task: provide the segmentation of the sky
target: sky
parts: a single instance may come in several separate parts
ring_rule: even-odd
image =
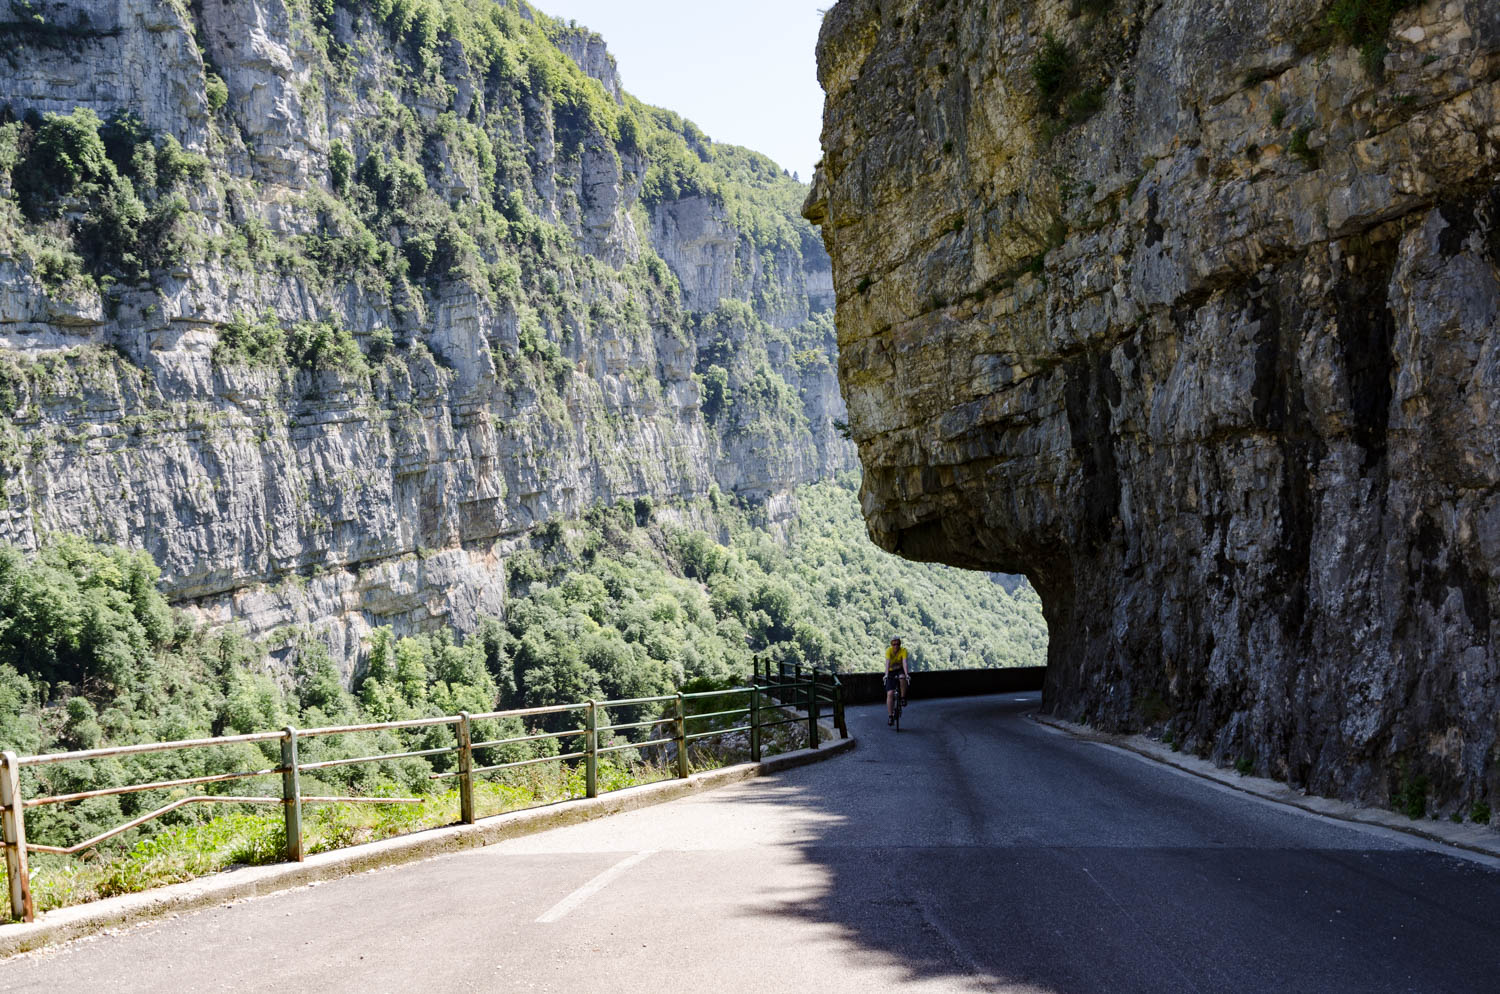
[[[713,140],[745,146],[765,154],[807,183],[818,159],[823,95],[816,79],[815,45],[821,22],[820,8],[831,7],[836,0],[756,0],[747,3],[718,0],[532,0],[534,6],[555,17],[575,20],[602,35],[616,59],[624,88],[646,103],[666,107],[697,123]]]

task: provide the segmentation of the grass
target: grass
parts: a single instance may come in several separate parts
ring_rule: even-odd
[[[39,912],[186,881],[235,867],[264,865],[280,861],[285,843],[284,823],[279,809],[271,813],[226,813],[199,824],[170,826],[128,848],[98,851],[74,857],[37,854],[30,859],[34,901]],[[311,805],[304,807],[304,848],[309,855],[354,846],[454,823],[460,818],[457,786],[450,790],[426,797],[417,805]],[[583,770],[562,772],[541,763],[500,780],[478,780],[475,785],[476,816],[484,817],[583,796]],[[659,770],[648,766],[625,767],[600,763],[599,790],[616,790],[661,778]]]
[[[282,812],[272,808],[273,813],[230,811],[200,823],[168,826],[131,844],[104,847],[73,857],[34,853],[29,860],[33,897],[37,913],[183,882],[238,867],[266,865],[281,861],[286,842]],[[304,807],[303,838],[307,855],[355,846],[459,822],[460,812],[456,780],[452,789],[425,797],[416,805],[311,805]],[[500,774],[494,779],[475,780],[475,815],[479,818],[585,797],[585,770],[580,762],[566,769],[544,763]],[[597,774],[599,794],[674,778],[676,774],[675,760],[662,753],[628,763],[600,761]],[[690,772],[697,773],[749,760],[745,742],[708,739],[689,745]],[[764,752],[770,754],[804,747],[805,725],[791,724],[765,730]],[[8,893],[8,875],[0,862],[0,893]],[[7,904],[0,906],[0,921],[9,920]],[[712,727],[723,727],[723,719],[709,721]]]

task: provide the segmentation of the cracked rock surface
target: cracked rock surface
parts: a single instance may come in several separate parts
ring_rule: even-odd
[[[1043,598],[1051,636],[1046,709],[1110,729],[1167,732],[1182,748],[1323,793],[1463,815],[1500,795],[1500,618],[1500,6],[1486,0],[1432,2],[1398,13],[1380,62],[1327,30],[1323,2],[1288,0],[1246,5],[1196,0],[1109,3],[843,0],[826,17],[819,48],[825,157],[804,212],[820,225],[833,262],[842,384],[864,470],[863,507],[875,541],[908,557],[1027,574]],[[1049,37],[1063,53],[1064,82],[1045,95],[1037,82]]]
[[[371,628],[468,630],[506,607],[506,562],[541,524],[619,501],[654,501],[660,515],[704,528],[692,506],[717,488],[762,508],[770,525],[792,517],[791,489],[853,467],[832,360],[830,264],[814,233],[795,213],[796,189],[775,216],[791,233],[772,244],[735,220],[724,196],[642,192],[652,163],[645,151],[559,104],[514,63],[507,68],[444,33],[426,65],[369,3],[325,4],[321,27],[304,0],[31,0],[0,16],[0,127],[85,108],[103,121],[130,114],[158,148],[172,139],[200,164],[198,178],[180,184],[179,258],[136,280],[110,275],[49,285],[39,244],[63,245],[87,204],[60,204],[46,221],[26,220],[13,199],[10,164],[0,157],[0,541],[31,550],[57,531],[146,549],[161,567],[164,594],[208,623],[238,623],[256,638],[312,626],[350,674]],[[246,360],[222,349],[229,330],[261,320],[284,330],[320,321],[345,332],[362,357],[354,368]],[[478,238],[512,230],[504,215],[533,234],[471,251],[466,265],[420,279],[400,253],[433,217]],[[626,106],[614,60],[597,34],[548,22],[548,44],[601,87],[593,98]],[[375,195],[363,180],[399,160],[406,170],[407,220],[356,228],[354,207]],[[395,249],[378,267],[315,266],[306,247],[371,251]],[[489,28],[519,37],[543,15],[516,3],[489,10]],[[704,412],[703,375],[715,363],[736,402]],[[768,411],[744,386],[754,380],[782,406]],[[784,183],[779,169],[755,159],[767,185]],[[334,181],[334,149],[349,157],[342,183]],[[716,153],[695,128],[702,158]]]

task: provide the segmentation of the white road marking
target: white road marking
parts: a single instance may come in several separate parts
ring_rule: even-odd
[[[658,850],[646,850],[630,856],[602,872],[561,900],[537,919],[537,923],[549,924],[560,920],[610,883],[615,878],[655,853]]]

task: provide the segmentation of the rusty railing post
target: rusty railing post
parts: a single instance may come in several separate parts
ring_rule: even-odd
[[[287,861],[304,862],[301,800],[298,764],[297,729],[289,725],[283,729],[284,736],[281,742],[281,760],[283,771],[283,800],[285,815],[285,857]]]
[[[595,701],[587,701],[586,719],[585,748],[586,796],[592,798],[597,796],[597,706]]]
[[[676,731],[678,778],[685,778],[689,777],[689,766],[688,762],[684,699],[682,693],[678,692],[676,696]]]
[[[3,767],[0,771],[0,812],[0,827],[3,831],[3,840],[8,877],[11,914],[15,919],[27,922],[34,921],[35,912],[29,877],[24,820],[24,808],[19,776],[20,768],[18,757],[14,752],[3,752]]]
[[[761,759],[760,697],[759,676],[758,669],[752,679],[750,694],[750,757],[752,762],[759,763]]]
[[[475,823],[472,738],[469,711],[460,712],[457,729],[459,756],[461,822],[470,825]]]

